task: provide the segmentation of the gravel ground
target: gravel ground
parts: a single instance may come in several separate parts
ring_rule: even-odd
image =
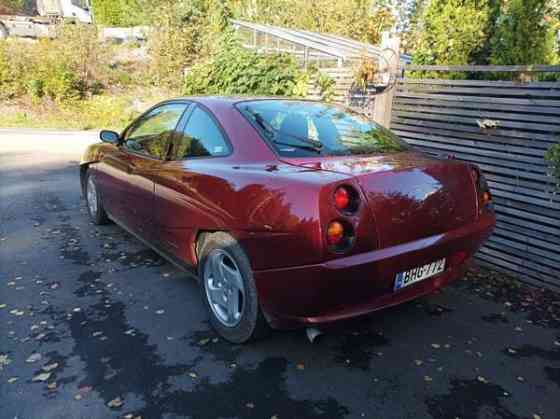
[[[80,194],[77,168],[81,150],[97,137],[91,133],[0,130],[0,418],[234,418],[434,418],[438,419],[505,418],[560,418],[560,295],[521,285],[496,273],[476,270],[441,293],[340,325],[310,345],[303,331],[276,332],[267,340],[242,347],[220,340],[210,329],[195,281],[164,261],[115,225],[96,227],[89,223]]]

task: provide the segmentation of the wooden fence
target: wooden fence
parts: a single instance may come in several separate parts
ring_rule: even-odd
[[[560,82],[517,82],[403,78],[398,81],[393,97],[391,128],[406,141],[429,153],[443,155],[453,154],[457,159],[477,163],[487,178],[494,197],[497,219],[497,230],[476,256],[481,263],[515,275],[521,279],[539,285],[560,288],[560,199],[544,158],[545,152],[560,139]],[[453,71],[490,71],[486,68],[409,66],[406,70]],[[560,71],[557,67],[529,68],[511,67],[510,71]],[[502,67],[491,71],[508,71]]]

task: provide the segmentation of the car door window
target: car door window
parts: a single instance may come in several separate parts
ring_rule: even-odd
[[[177,103],[173,104],[166,104],[154,109],[139,119],[126,134],[125,139],[125,146],[130,151],[143,154],[160,159],[164,159],[167,153],[169,142],[173,135],[178,122],[182,115],[188,105],[183,103]]]
[[[207,157],[224,156],[230,153],[230,148],[225,138],[217,124],[209,114],[199,107],[196,107],[192,113],[183,132],[176,137],[173,153],[176,159],[179,160],[191,157]]]

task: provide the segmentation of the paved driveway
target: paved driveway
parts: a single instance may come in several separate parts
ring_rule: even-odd
[[[80,194],[77,167],[81,150],[95,139],[95,134],[0,130],[0,418],[9,418],[207,418],[413,418],[549,418],[560,418],[560,297],[549,292],[521,287],[486,273],[461,281],[439,294],[375,314],[369,318],[340,325],[313,345],[307,342],[303,331],[274,333],[270,339],[246,346],[232,345],[217,338],[211,330],[194,281],[158,257],[115,225],[96,227],[89,223]]]

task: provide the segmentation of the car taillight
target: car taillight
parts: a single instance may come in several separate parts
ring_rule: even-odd
[[[351,214],[355,213],[358,209],[359,205],[359,195],[357,191],[352,186],[344,185],[337,188],[334,193],[334,204],[337,209],[342,212],[346,214]]]
[[[337,253],[347,252],[352,246],[354,242],[354,230],[351,224],[345,220],[340,220],[335,220],[330,222],[327,227],[327,235],[326,239],[330,250]]]
[[[483,174],[476,169],[472,169],[472,174],[474,182],[476,186],[478,196],[479,206],[480,211],[486,208],[487,209],[493,210],[492,196],[486,179]]]
[[[327,231],[327,241],[329,245],[334,246],[338,245],[344,237],[344,227],[339,221],[334,221],[329,224]]]

